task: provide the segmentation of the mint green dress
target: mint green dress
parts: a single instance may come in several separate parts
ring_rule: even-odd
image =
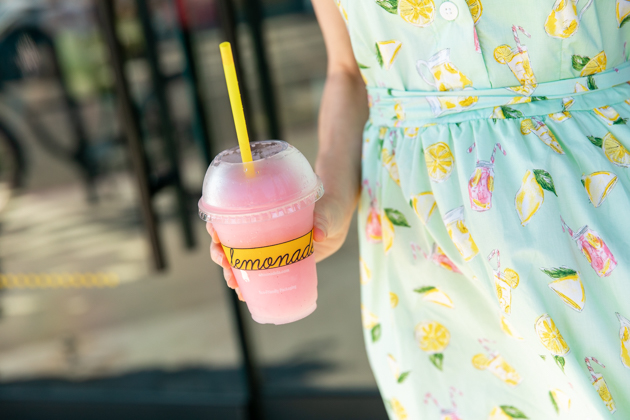
[[[626,45],[630,38],[630,0],[449,0],[343,0],[336,2],[349,30],[354,53],[367,86],[370,114],[363,136],[363,186],[359,211],[363,326],[369,359],[390,417],[397,420],[630,419],[630,120],[630,67]]]

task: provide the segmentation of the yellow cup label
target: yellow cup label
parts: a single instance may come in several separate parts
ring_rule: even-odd
[[[251,248],[232,248],[222,245],[224,252],[233,268],[248,271],[254,271],[278,268],[298,262],[312,255],[314,251],[313,242],[313,229],[301,237],[282,243],[265,247]]]

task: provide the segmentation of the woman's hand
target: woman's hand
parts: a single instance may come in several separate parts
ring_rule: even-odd
[[[235,290],[239,298],[239,300],[244,301],[244,300],[238,286],[237,282],[230,265],[221,245],[219,238],[211,223],[207,221],[206,228],[212,239],[212,242],[210,248],[210,254],[213,261],[222,267],[225,280],[226,280],[227,286]]]
[[[314,218],[314,229],[315,252],[316,262],[319,262],[336,252],[343,244],[347,235],[356,203],[355,200],[347,199],[353,197],[350,191],[349,196],[344,201],[331,194],[325,194],[316,204]]]

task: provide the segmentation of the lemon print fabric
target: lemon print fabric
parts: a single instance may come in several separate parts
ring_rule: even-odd
[[[620,354],[621,361],[623,366],[630,369],[630,320],[626,318],[623,315],[616,313],[618,319],[620,324],[619,335],[620,343],[621,347]]]
[[[377,0],[376,2],[381,8],[389,13],[398,15],[403,20],[408,23],[418,27],[424,27],[431,24],[435,18],[436,10],[434,0]]]
[[[526,135],[533,133],[545,144],[551,148],[556,153],[561,154],[565,154],[564,151],[551,130],[543,122],[534,117],[525,119],[521,122],[521,134]],[[563,112],[560,117],[558,117],[559,122],[562,122],[566,116]]]
[[[381,67],[387,70],[391,68],[402,46],[401,41],[395,40],[390,40],[386,41],[381,41],[376,43],[376,52],[377,60],[380,66]]]
[[[556,38],[565,39],[573,35],[577,32],[583,14],[592,4],[594,0],[587,0],[585,4],[579,12],[577,6],[579,0],[556,0],[553,6],[553,9],[546,19],[544,26],[546,33],[550,36]]]
[[[443,325],[436,321],[426,321],[416,325],[415,330],[415,336],[418,346],[421,350],[429,355],[429,360],[434,366],[440,370],[443,370],[444,357],[443,352],[447,347],[450,341],[450,331]]]
[[[566,361],[564,357],[566,355],[570,352],[570,349],[551,317],[547,314],[543,314],[535,321],[535,331],[542,345],[550,352],[559,368],[564,371]]]
[[[544,202],[545,190],[551,192],[557,196],[555,189],[553,180],[551,176],[547,171],[540,169],[534,169],[526,172],[522,180],[522,184],[515,196],[515,207],[519,217],[522,226],[526,226],[538,211]]]
[[[615,9],[616,13],[616,18],[620,29],[630,18],[630,0],[616,0],[616,5]]]
[[[423,224],[426,225],[436,209],[436,202],[432,192],[426,192],[415,195],[410,201],[410,204],[414,210],[416,214]]]
[[[618,180],[617,176],[613,173],[608,171],[599,171],[587,175],[583,175],[581,180],[590,200],[594,207],[600,207],[604,201],[616,184]]]
[[[424,286],[413,290],[418,293],[419,293],[424,301],[432,302],[439,305],[449,308],[453,308],[454,306],[452,301],[448,295],[438,288],[434,286]]]
[[[630,44],[630,0],[551,0],[534,4],[493,0],[335,0],[362,76],[357,89],[368,105],[362,137],[343,128],[354,119],[350,103],[339,103],[338,128],[319,134],[334,136],[361,155],[361,166],[350,171],[359,178],[357,227],[359,250],[356,280],[361,286],[362,328],[367,354],[390,419],[607,419],[612,406],[618,419],[630,417],[630,343],[630,215]],[[353,195],[341,197],[336,189],[351,179],[327,179],[329,202],[353,203]],[[336,275],[352,281],[345,271]],[[593,375],[583,360],[588,356]]]
[[[574,270],[567,267],[561,267],[548,269],[542,268],[540,269],[551,278],[555,280],[549,284],[549,288],[555,292],[562,300],[566,304],[572,309],[578,312],[582,311],[584,307],[586,298],[583,284],[580,277],[579,273]]]
[[[425,150],[424,155],[429,175],[432,181],[437,182],[443,182],[449,179],[452,172],[454,164],[454,157],[448,144],[440,142],[430,146],[430,147]]]
[[[488,417],[488,420],[507,420],[524,419],[528,419],[525,413],[513,406],[506,405],[502,405],[493,407]]]
[[[475,369],[489,372],[508,386],[513,387],[517,386],[522,380],[522,378],[516,370],[497,352],[484,345],[486,353],[481,353],[475,354],[472,358],[472,364]],[[479,341],[483,344],[484,340]]]
[[[587,136],[588,140],[595,146],[601,148],[604,154],[609,161],[615,165],[624,168],[630,167],[630,153],[612,133],[608,132],[603,137]]]

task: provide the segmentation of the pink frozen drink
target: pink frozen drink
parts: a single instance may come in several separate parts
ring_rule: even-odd
[[[212,222],[253,319],[260,323],[284,324],[296,321],[309,315],[316,309],[317,291],[317,277],[313,249],[313,212],[315,203],[323,194],[323,185],[306,159],[297,149],[282,141],[272,140],[251,143],[253,162],[243,164],[238,146],[224,151],[213,160],[205,175],[202,197],[199,202],[199,214],[203,220]]]

